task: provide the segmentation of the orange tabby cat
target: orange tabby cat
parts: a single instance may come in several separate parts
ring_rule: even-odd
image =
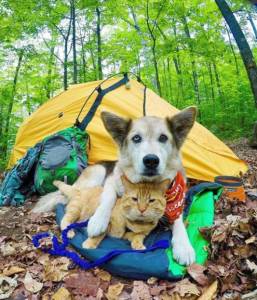
[[[111,218],[107,232],[99,236],[87,239],[83,244],[83,248],[96,248],[107,234],[114,237],[128,239],[131,243],[132,249],[145,249],[143,242],[145,237],[155,228],[159,220],[163,216],[166,205],[165,192],[169,185],[169,179],[159,183],[145,183],[131,184],[124,176],[122,179],[125,190],[124,195],[117,200],[112,212]],[[61,225],[62,230],[75,221],[87,219],[93,215],[99,204],[102,187],[96,187],[80,190],[59,181],[54,181],[54,185],[58,187],[61,192],[70,200],[66,208],[66,212],[62,220]],[[69,237],[73,237],[75,232],[69,231]]]

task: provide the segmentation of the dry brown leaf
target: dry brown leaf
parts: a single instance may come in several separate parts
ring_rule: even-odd
[[[106,281],[110,282],[111,278],[111,274],[106,271],[105,271],[101,269],[96,269],[94,272],[94,274],[98,276],[98,277],[104,281]]]
[[[49,261],[49,254],[44,254],[42,255],[37,259],[38,263],[43,264],[41,265],[46,265]]]
[[[62,280],[68,273],[68,267],[70,263],[70,262],[67,258],[63,257],[60,260],[59,258],[52,261],[46,261],[46,263],[44,266],[44,281],[49,281],[58,282]]]
[[[100,300],[104,299],[104,293],[102,289],[100,287],[97,291],[96,297],[95,298],[96,300]]]
[[[3,257],[5,257],[13,255],[17,252],[15,248],[13,247],[11,243],[7,243],[0,246],[0,251]]]
[[[52,296],[52,300],[69,300],[73,299],[71,297],[71,295],[67,289],[63,287],[62,287],[60,288],[59,288],[57,292]]]
[[[194,263],[195,264],[191,264],[187,269],[188,274],[199,284],[202,286],[204,286],[208,283],[208,279],[207,277],[203,272],[207,269],[204,266]]]
[[[218,283],[217,280],[213,282],[204,292],[197,300],[210,300],[215,299],[217,292]]]
[[[26,270],[23,268],[21,268],[17,266],[12,266],[5,268],[3,271],[3,275],[8,276],[14,275],[15,274],[20,273]]]
[[[39,282],[32,278],[32,277],[29,272],[27,272],[23,281],[24,285],[27,291],[28,290],[30,292],[35,293],[39,292],[43,287],[43,283]]]
[[[163,300],[182,300],[182,298],[177,294],[179,293],[174,293],[170,295],[167,291],[165,291],[161,294],[160,299]]]
[[[199,296],[200,294],[200,292],[195,284],[191,283],[188,279],[184,279],[176,283],[175,287],[172,291],[172,292],[176,292],[181,296],[183,297],[187,295],[187,296],[191,295],[195,295]]]
[[[254,243],[256,241],[256,237],[254,236],[251,237],[245,240],[245,243],[248,244]]]
[[[18,284],[16,279],[14,278],[9,277],[0,275],[0,299],[9,299],[9,298],[14,290],[17,286]]]
[[[246,258],[246,263],[248,268],[254,273],[252,274],[257,274],[257,266],[254,262],[250,261],[247,259]]]
[[[151,285],[156,283],[158,280],[158,278],[154,277],[150,277],[147,281],[147,283]]]
[[[148,285],[143,282],[144,281],[134,281],[133,284],[133,289],[131,295],[132,299],[135,300],[148,300],[152,299],[149,289]]]
[[[72,274],[66,277],[65,278],[65,286],[70,289],[71,287],[72,291],[72,295],[79,295],[87,296],[96,297],[98,290],[100,286],[100,279],[92,274],[92,272],[82,271],[77,272],[79,273]]]
[[[117,300],[119,295],[121,294],[124,287],[124,284],[120,283],[112,285],[110,285],[108,289],[108,291],[105,295],[108,300]]]

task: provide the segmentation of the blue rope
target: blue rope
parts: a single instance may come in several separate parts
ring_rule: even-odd
[[[121,254],[128,253],[144,253],[156,250],[157,249],[165,249],[169,247],[169,240],[162,240],[158,241],[148,248],[143,250],[126,249],[114,250],[111,251],[105,255],[98,259],[93,262],[90,262],[86,260],[81,258],[76,252],[70,251],[66,249],[69,243],[69,239],[67,236],[69,230],[82,228],[87,226],[89,220],[77,223],[70,224],[66,229],[62,231],[61,235],[62,237],[63,243],[60,243],[55,235],[48,233],[41,233],[37,234],[32,237],[32,242],[35,247],[46,253],[57,256],[64,256],[71,259],[75,264],[86,270],[99,266],[107,262],[113,258]],[[44,247],[40,247],[40,240],[47,237],[52,237],[52,248]]]

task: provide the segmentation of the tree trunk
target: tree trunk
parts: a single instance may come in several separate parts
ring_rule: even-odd
[[[76,44],[76,16],[75,1],[73,0],[71,2],[71,9],[72,27],[72,37],[73,55],[73,83],[76,84],[77,82],[77,73],[78,75],[77,68],[77,61]]]
[[[225,0],[215,0],[215,1],[219,8],[229,27],[235,39],[245,66],[251,86],[256,106],[257,106],[257,68],[252,52],[248,43],[233,13],[228,5]]]
[[[51,94],[52,90],[51,86],[52,84],[52,68],[53,64],[54,54],[55,47],[53,45],[50,50],[50,55],[49,59],[47,75],[46,86],[46,95],[47,99],[51,98]]]
[[[68,39],[65,39],[64,44],[64,54],[63,71],[63,80],[64,90],[67,90],[68,88],[68,68],[67,70],[68,66]]]
[[[218,90],[218,93],[221,100],[223,99],[223,94],[221,85],[219,76],[216,64],[217,63],[213,62],[213,68],[215,76],[217,86]]]
[[[211,88],[211,95],[213,103],[215,102],[215,97],[214,86],[213,77],[211,65],[209,62],[208,65],[207,63],[209,73]]]
[[[4,140],[1,153],[2,152],[4,155],[2,156],[6,157],[7,151],[8,140],[10,125],[10,121],[13,107],[14,103],[14,100],[16,92],[17,83],[20,69],[24,53],[24,49],[21,49],[18,54],[18,61],[15,72],[12,86],[11,97],[8,107],[7,113],[6,116],[6,121],[4,135]]]
[[[189,42],[188,41],[190,53],[191,59],[192,72],[194,91],[196,100],[199,105],[200,102],[200,95],[199,90],[198,75],[196,69],[196,65],[194,56],[192,44],[191,40],[191,36],[188,25],[187,20],[185,16],[184,17],[183,15],[182,20],[184,26],[184,30]]]
[[[254,124],[253,129],[253,135],[250,141],[250,146],[253,147],[257,148],[257,120]]]
[[[83,44],[81,48],[82,64],[82,70],[83,78],[83,82],[86,82],[86,67],[87,69],[85,54],[84,47]]]
[[[257,30],[254,22],[252,18],[251,12],[248,11],[248,19],[252,27],[255,37],[255,38],[257,42]]]
[[[229,30],[225,24],[225,26],[228,37],[231,50],[232,53],[234,58],[236,69],[236,74],[239,75],[239,68],[237,59],[233,44],[231,38]]]
[[[155,79],[158,92],[161,97],[162,95],[161,85],[160,83],[159,72],[157,59],[156,54],[156,41],[154,38],[153,43],[153,44],[151,48],[152,50],[153,58],[155,73]]]
[[[101,13],[99,7],[96,7],[97,21],[96,36],[97,34],[97,41],[98,59],[98,79],[103,79],[102,65],[102,61],[101,38]]]

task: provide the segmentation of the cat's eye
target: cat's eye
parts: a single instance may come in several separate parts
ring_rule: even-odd
[[[142,137],[141,136],[137,134],[138,135],[136,135],[132,137],[132,141],[135,143],[140,143],[142,141]]]
[[[136,202],[138,201],[138,198],[134,197],[132,197],[132,200]]]
[[[150,198],[149,203],[153,203],[155,200],[156,199],[151,199]]]
[[[159,139],[159,142],[163,143],[167,142],[168,138],[165,134],[162,134],[160,135],[158,141]]]

